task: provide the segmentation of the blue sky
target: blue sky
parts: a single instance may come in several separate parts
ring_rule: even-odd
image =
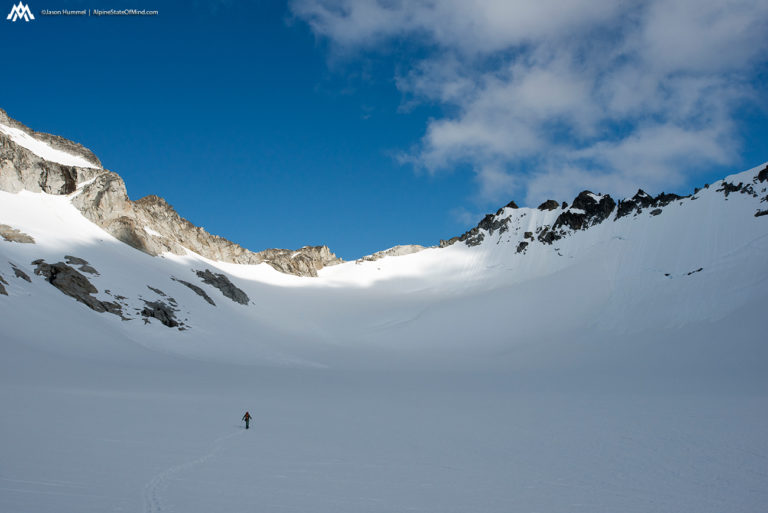
[[[430,244],[458,234],[511,199],[533,207],[549,197],[569,201],[584,187],[623,196],[638,188],[681,192],[767,160],[766,69],[768,10],[763,3],[661,0],[628,7],[602,0],[526,2],[458,2],[295,1],[291,2],[161,2],[147,0],[129,6],[160,11],[159,17],[42,17],[29,23],[1,21],[0,42],[7,59],[0,86],[0,106],[29,127],[69,137],[92,149],[108,168],[122,175],[133,200],[151,193],[163,196],[187,219],[254,250],[324,243],[347,260],[400,243]],[[45,2],[29,3],[34,14],[43,9],[130,7],[117,2]]]

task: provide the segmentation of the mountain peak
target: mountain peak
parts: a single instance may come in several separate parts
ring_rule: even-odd
[[[461,241],[470,247],[481,245],[496,233],[497,243],[502,240],[502,235],[510,231],[513,224],[522,224],[521,219],[527,216],[537,221],[530,221],[522,236],[508,242],[516,244],[519,252],[523,252],[535,241],[547,245],[608,221],[617,221],[631,214],[638,216],[648,210],[648,215],[655,216],[660,215],[666,207],[676,201],[696,201],[698,192],[711,188],[708,184],[701,188],[697,188],[694,195],[681,196],[676,194],[663,192],[653,197],[640,188],[633,197],[616,201],[609,195],[598,194],[585,190],[578,194],[570,206],[564,202],[560,204],[554,200],[547,200],[535,209],[522,208],[515,215],[501,208],[494,214],[487,214],[477,225],[460,236],[440,241],[440,247],[446,247]],[[756,189],[756,184],[768,181],[768,163],[727,178],[719,182],[719,186],[715,192],[724,194],[725,198],[731,193],[738,192],[746,195],[757,201],[755,215],[761,215],[760,204],[768,202],[768,194],[759,195],[765,193],[765,188]],[[544,216],[528,216],[536,211],[541,212]]]
[[[150,195],[133,202],[129,199],[124,181],[118,174],[104,169],[96,156],[81,145],[57,136],[34,131],[9,117],[6,112],[0,109],[0,163],[0,190],[15,192],[26,190],[57,195],[67,195],[84,216],[124,243],[153,256],[167,252],[182,255],[190,251],[210,259],[227,263],[246,264],[266,263],[281,272],[303,276],[316,276],[318,270],[341,261],[326,246],[306,247],[295,250],[270,249],[255,253],[222,237],[211,234],[180,216],[166,200],[157,195]]]

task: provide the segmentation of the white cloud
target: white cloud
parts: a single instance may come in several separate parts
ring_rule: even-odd
[[[317,34],[331,41],[334,51],[349,54],[385,49],[394,38],[418,42],[423,50],[417,59],[405,60],[395,84],[413,102],[433,102],[445,107],[446,116],[428,121],[423,138],[404,160],[434,172],[468,163],[477,173],[479,197],[495,202],[501,194],[524,194],[532,205],[550,195],[566,199],[583,187],[624,195],[641,185],[652,190],[680,186],[693,174],[710,166],[736,163],[739,155],[734,107],[759,96],[751,86],[756,68],[765,64],[768,53],[768,3],[763,0],[655,0],[640,2],[605,0],[504,0],[498,1],[298,0],[292,5],[295,14],[308,22]]]
[[[585,189],[604,192],[608,191],[620,198],[631,196],[640,187],[650,191],[671,191],[684,185],[687,177],[686,170],[690,167],[704,166],[710,163],[727,164],[734,152],[732,138],[721,131],[712,129],[688,130],[669,124],[650,124],[634,131],[629,136],[612,141],[602,141],[582,149],[565,152],[556,160],[551,160],[542,165],[540,171],[529,177],[526,187],[526,200],[530,205],[547,198],[570,200],[576,192]]]
[[[588,27],[593,24],[607,21],[618,14],[621,2],[613,0],[542,0],[532,1],[492,0],[469,2],[461,0],[297,0],[292,3],[293,13],[306,20],[317,34],[328,37],[339,46],[372,47],[389,38],[404,36],[422,36],[446,48],[457,50],[464,55],[493,52],[506,49],[512,46]]]

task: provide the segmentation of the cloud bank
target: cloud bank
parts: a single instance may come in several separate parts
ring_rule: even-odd
[[[547,197],[566,199],[585,186],[623,196],[633,193],[639,184],[655,190],[683,185],[696,173],[712,166],[738,163],[739,147],[738,131],[739,111],[765,107],[758,75],[765,72],[768,52],[768,3],[763,0],[654,0],[641,2],[609,0],[487,0],[471,2],[460,0],[296,0],[292,5],[293,14],[307,22],[318,36],[329,40],[332,50],[349,55],[400,50],[404,41],[419,49],[405,55],[395,83],[411,102],[438,104],[446,115],[429,121],[421,140],[401,159],[434,173],[468,164],[477,173],[479,197],[490,202],[522,194],[530,205]]]

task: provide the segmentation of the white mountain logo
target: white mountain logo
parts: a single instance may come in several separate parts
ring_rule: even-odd
[[[30,10],[28,4],[24,4],[20,1],[17,5],[13,5],[11,10],[6,19],[14,22],[18,19],[23,19],[27,22],[35,19],[34,16]]]

